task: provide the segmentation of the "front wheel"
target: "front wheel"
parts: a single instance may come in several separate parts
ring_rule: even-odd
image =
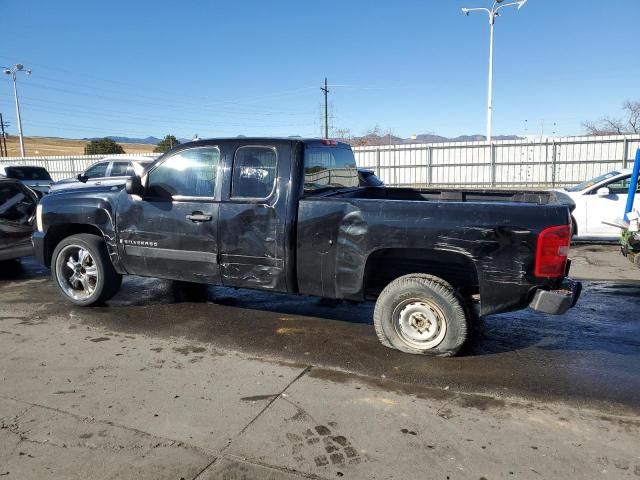
[[[468,321],[463,302],[449,283],[438,277],[421,274],[414,274],[401,277],[393,281],[382,291],[376,303],[374,313],[374,324],[378,338],[383,345],[408,353],[441,356],[454,356],[466,341]]]
[[[58,244],[53,253],[51,265],[53,279],[64,296],[76,305],[88,306],[107,301],[115,295],[121,286],[122,276],[116,272],[110,259],[103,239],[97,236],[89,234],[80,234],[65,238]]]

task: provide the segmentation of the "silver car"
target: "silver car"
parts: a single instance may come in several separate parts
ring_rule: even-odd
[[[52,184],[50,190],[52,192],[71,189],[77,189],[95,186],[108,186],[121,185],[125,182],[127,178],[133,175],[141,175],[145,168],[153,162],[156,158],[148,157],[106,157],[91,166],[75,177],[61,180]]]

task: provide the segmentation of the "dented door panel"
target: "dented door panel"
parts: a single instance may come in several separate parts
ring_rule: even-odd
[[[296,292],[288,263],[296,261],[290,255],[293,232],[291,226],[295,218],[291,211],[289,202],[291,187],[291,168],[294,151],[290,140],[272,140],[267,142],[255,141],[249,145],[245,142],[232,143],[225,146],[224,166],[225,172],[223,181],[219,223],[220,269],[222,284],[226,286],[263,289],[284,292]],[[266,198],[233,197],[233,179],[239,176],[234,174],[234,159],[238,149],[247,147],[262,148],[275,152],[276,168],[273,188]],[[261,167],[251,166],[249,176]]]

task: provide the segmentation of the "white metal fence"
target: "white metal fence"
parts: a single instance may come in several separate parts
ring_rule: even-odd
[[[578,183],[606,172],[631,166],[637,150],[640,146],[640,135],[620,136],[551,138],[547,139],[483,142],[396,145],[354,148],[358,166],[373,169],[388,186],[497,187],[551,187]]]
[[[640,144],[640,136],[576,137],[509,141],[452,143],[395,145],[353,148],[359,167],[372,168],[386,184],[392,186],[496,187],[550,187],[577,183],[615,169],[630,167]],[[0,159],[0,164],[27,165],[38,165],[47,168],[54,180],[72,176],[85,170],[88,166],[104,157],[100,155],[88,156],[12,157]],[[151,157],[155,154],[139,154],[140,157]],[[122,157],[137,156],[127,154]]]

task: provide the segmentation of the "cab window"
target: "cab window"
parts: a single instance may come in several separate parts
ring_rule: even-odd
[[[88,179],[105,177],[109,163],[110,162],[103,162],[92,166],[85,172],[84,176]]]
[[[113,177],[118,177],[125,176],[129,175],[128,171],[132,168],[130,162],[114,162],[111,169],[110,176]]]
[[[274,188],[276,176],[277,157],[275,149],[271,147],[261,146],[248,146],[238,148],[235,153],[233,165],[231,196],[237,198],[241,198],[264,199],[269,197]]]
[[[198,147],[177,152],[165,160],[149,173],[148,184],[148,192],[151,197],[167,198],[179,196],[192,197],[203,197],[210,198],[214,196],[218,168],[220,161],[220,150],[216,147]]]

